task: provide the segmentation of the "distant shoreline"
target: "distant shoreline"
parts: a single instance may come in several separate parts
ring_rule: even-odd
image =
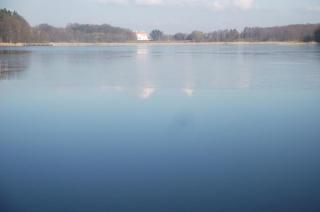
[[[59,47],[70,47],[93,46],[104,46],[125,45],[261,45],[265,44],[282,45],[298,45],[317,44],[316,42],[312,42],[290,41],[274,41],[256,42],[254,41],[250,42],[246,41],[224,42],[202,42],[180,41],[182,42],[176,41],[133,41],[131,42],[121,42],[99,43],[87,43],[73,42],[75,43],[67,42],[61,42],[39,43],[1,43],[0,41],[0,47],[30,47],[34,46]]]

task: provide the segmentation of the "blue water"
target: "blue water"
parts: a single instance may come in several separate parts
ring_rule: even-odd
[[[320,210],[320,45],[136,45],[126,45],[79,47],[30,47],[0,48],[0,211],[7,212],[106,212],[214,212],[240,212],[244,211],[261,212],[316,212]]]

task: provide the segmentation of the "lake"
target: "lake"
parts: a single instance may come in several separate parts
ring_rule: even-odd
[[[274,44],[230,45],[189,44],[181,45],[132,44],[124,45],[73,47],[0,47],[0,210],[6,212],[68,212],[72,211],[115,212],[213,212],[253,211],[266,212],[312,212],[320,209],[320,45],[278,45]]]

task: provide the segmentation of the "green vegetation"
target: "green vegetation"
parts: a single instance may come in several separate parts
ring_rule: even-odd
[[[16,12],[5,9],[0,9],[0,42],[16,43],[21,42],[25,43],[30,42],[38,43],[55,42],[82,42],[93,43],[116,42],[136,41],[136,37],[135,33],[128,29],[116,27],[106,24],[99,25],[81,24],[70,24],[63,28],[54,27],[47,24],[43,24],[33,27],[31,27],[25,19]],[[266,28],[256,27],[246,28],[241,32],[237,31],[236,29],[215,31],[206,33],[199,31],[194,31],[189,34],[187,33],[177,33],[173,35],[167,35],[157,29],[151,31],[150,36],[154,41],[177,41],[200,42],[225,42],[246,41],[250,42],[281,41],[297,41],[308,42],[315,41],[320,42],[320,24],[303,24],[299,25],[293,25],[277,27],[270,27]]]

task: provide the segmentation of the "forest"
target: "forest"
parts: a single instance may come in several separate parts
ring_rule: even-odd
[[[6,9],[0,9],[0,42],[14,43],[21,42],[26,43],[31,42],[35,43],[54,42],[86,42],[90,43],[95,42],[119,42],[132,41],[136,40],[136,35],[131,30],[113,26],[106,24],[99,25],[79,24],[70,24],[63,28],[56,27],[45,24],[41,24],[37,26],[31,27],[26,20],[15,11],[11,11]]]
[[[35,43],[58,42],[73,42],[94,43],[117,42],[125,42],[136,41],[136,35],[132,30],[113,26],[106,24],[99,25],[87,24],[76,24],[78,23],[69,24],[65,27],[56,27],[46,24],[41,24],[37,26],[32,26],[20,15],[16,11],[12,11],[5,9],[0,9],[0,42],[7,43]],[[177,41],[200,42],[234,42],[238,41],[259,42],[275,41],[284,42],[290,41],[307,42],[315,41],[320,43],[320,24],[297,24],[293,25],[272,27],[247,27],[240,31],[233,29],[221,30],[209,32],[195,31],[188,33],[178,33],[171,35],[165,33],[158,29],[150,31],[150,38],[154,41]]]
[[[309,42],[313,41],[320,42],[320,24],[299,24],[295,25],[292,25],[276,27],[268,27],[264,28],[260,27],[247,27],[241,32],[235,29],[214,31],[206,33],[199,31],[194,31],[189,34],[187,33],[177,33],[173,35],[166,35],[159,30],[153,30],[150,34],[152,40],[172,40],[181,41],[204,42],[235,42],[239,41],[256,42],[269,42],[273,41],[278,42],[288,42],[292,41],[301,42]]]

